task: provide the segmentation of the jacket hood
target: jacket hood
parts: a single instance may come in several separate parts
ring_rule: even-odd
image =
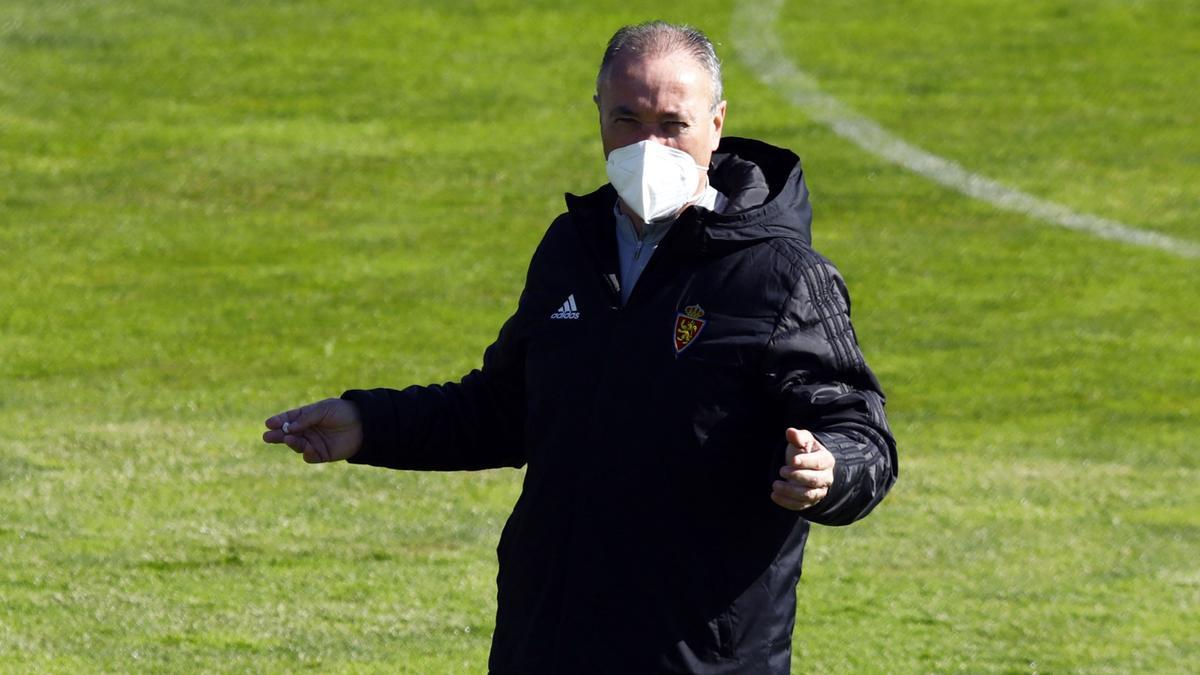
[[[729,202],[722,213],[714,213],[700,207],[686,210],[679,220],[687,220],[691,213],[707,240],[729,242],[747,242],[772,238],[798,239],[811,246],[812,211],[799,157],[791,151],[756,140],[734,137],[724,137],[712,158],[709,171],[709,179],[712,186],[726,196]],[[597,213],[597,209],[611,208],[617,197],[615,189],[608,184],[585,196],[566,195],[568,210],[576,217]]]

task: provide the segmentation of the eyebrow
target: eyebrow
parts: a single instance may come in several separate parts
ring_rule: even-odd
[[[609,117],[626,116],[639,117],[638,112],[624,105],[619,105],[610,110]],[[662,113],[659,117],[669,119],[686,120],[687,116],[683,112],[675,110],[669,110]]]

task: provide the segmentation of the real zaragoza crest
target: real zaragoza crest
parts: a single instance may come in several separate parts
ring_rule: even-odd
[[[706,324],[706,320],[702,318],[705,314],[704,310],[698,305],[690,305],[677,314],[674,329],[674,347],[677,355],[693,342]]]

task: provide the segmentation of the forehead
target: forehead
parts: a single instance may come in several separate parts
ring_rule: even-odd
[[[708,108],[711,103],[711,79],[706,70],[690,56],[680,51],[669,55],[645,57],[633,56],[616,59],[611,63],[606,77],[602,79],[598,93],[603,107],[608,108],[622,107],[642,111],[656,111],[670,109],[682,111]]]

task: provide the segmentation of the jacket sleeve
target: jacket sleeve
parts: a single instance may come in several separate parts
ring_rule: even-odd
[[[898,476],[896,446],[884,413],[885,399],[877,380],[864,361],[851,325],[849,296],[842,277],[831,263],[816,255],[800,264],[799,278],[781,312],[766,351],[765,368],[770,393],[777,399],[781,424],[811,431],[835,456],[834,481],[825,499],[800,513],[805,519],[825,525],[846,525],[867,515],[883,498]]]
[[[348,462],[398,469],[431,470],[472,470],[507,466],[520,467],[525,463],[523,444],[524,408],[524,341],[518,336],[519,312],[504,324],[497,340],[485,351],[482,368],[472,371],[457,382],[394,389],[348,390],[341,397],[358,405],[363,425],[363,446]]]
[[[457,382],[395,389],[348,390],[341,397],[358,405],[363,424],[363,446],[348,462],[398,469],[429,470],[472,470],[502,467],[521,467],[526,461],[524,441],[525,411],[525,365],[530,321],[527,307],[540,259],[544,257],[545,239],[532,259],[517,310],[504,324],[496,341],[486,349],[481,368],[471,372]]]

